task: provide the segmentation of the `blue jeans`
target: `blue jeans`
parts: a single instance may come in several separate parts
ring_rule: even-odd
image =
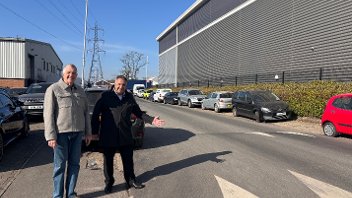
[[[80,166],[81,147],[82,141],[83,132],[71,132],[67,133],[61,133],[57,135],[57,145],[54,149],[54,162],[53,181],[54,185],[53,198],[62,198],[64,191],[64,181],[66,166],[66,160],[67,162],[67,170],[65,190],[66,190],[66,197],[70,198],[76,195],[74,191],[78,177]]]

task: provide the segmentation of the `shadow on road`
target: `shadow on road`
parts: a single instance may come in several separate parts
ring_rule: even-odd
[[[188,131],[182,129],[166,128],[150,128],[146,127],[146,129],[144,139],[144,143],[141,149],[148,149],[166,146],[179,143],[187,140],[194,136],[194,134]]]
[[[52,151],[47,145],[43,134],[43,130],[34,130],[30,132],[29,137],[22,138],[15,141],[10,144],[5,148],[4,152],[4,156],[0,164],[0,173],[8,171],[12,171],[27,168],[39,166],[47,164],[52,163]]]
[[[189,167],[209,161],[220,163],[224,162],[225,160],[216,158],[222,155],[226,155],[232,153],[232,151],[221,151],[223,152],[218,152],[202,154],[198,155],[185,159],[179,161],[173,162],[157,167],[138,176],[139,180],[140,180],[144,183],[150,180],[155,177],[165,175],[167,175],[173,172],[175,172],[185,168]]]

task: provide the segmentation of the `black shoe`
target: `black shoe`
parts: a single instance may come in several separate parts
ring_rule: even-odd
[[[136,189],[141,189],[145,187],[146,186],[138,182],[134,179],[130,179],[132,180],[129,180],[128,184],[127,182],[127,187],[128,189],[132,187]]]
[[[112,192],[112,185],[107,184],[104,189],[104,191],[107,195],[108,194]]]

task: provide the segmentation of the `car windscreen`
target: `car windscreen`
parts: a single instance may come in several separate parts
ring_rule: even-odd
[[[189,95],[202,95],[203,93],[199,90],[190,90],[189,93]]]
[[[253,94],[252,93],[253,100],[257,101],[258,102],[268,102],[281,100],[274,94],[269,92],[258,92]]]
[[[221,95],[220,93],[220,98],[232,98],[232,93],[222,93]]]
[[[177,96],[178,94],[178,92],[171,92],[170,91],[169,96]]]
[[[49,84],[33,84],[29,86],[26,92],[27,94],[36,93],[45,93],[46,89],[51,85]]]
[[[95,105],[97,101],[100,97],[102,93],[102,91],[87,91],[86,93],[88,100],[89,105],[93,105],[93,106]]]

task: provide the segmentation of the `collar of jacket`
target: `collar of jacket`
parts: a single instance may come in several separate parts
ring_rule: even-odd
[[[60,87],[65,90],[70,88],[73,87],[75,89],[77,89],[76,85],[74,84],[71,86],[67,85],[63,80],[64,79],[60,78],[59,82],[58,82]]]

